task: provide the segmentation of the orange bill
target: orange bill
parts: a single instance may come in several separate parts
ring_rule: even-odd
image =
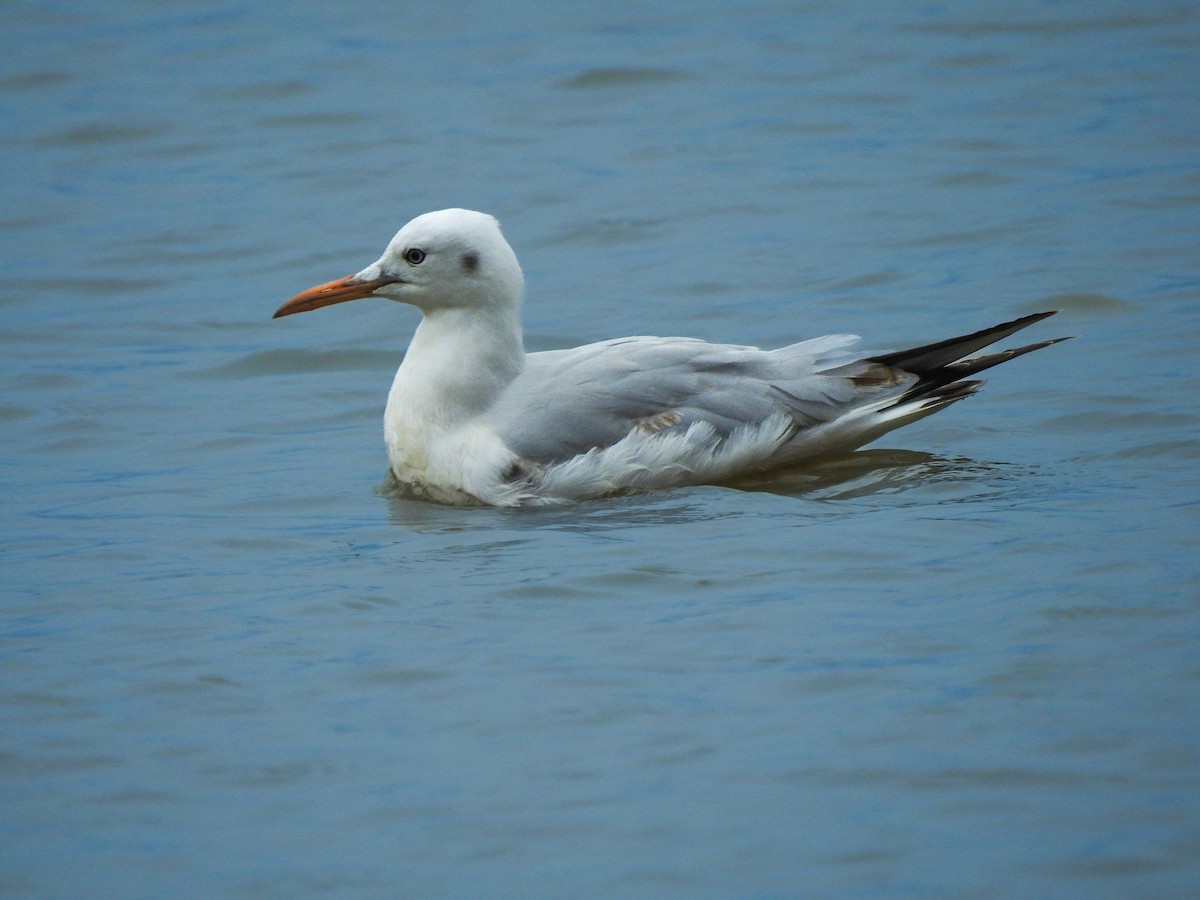
[[[297,313],[310,311],[322,307],[365,297],[372,296],[375,290],[387,284],[394,283],[396,279],[379,279],[367,281],[358,281],[354,275],[312,287],[298,294],[280,306],[274,314],[273,319]]]

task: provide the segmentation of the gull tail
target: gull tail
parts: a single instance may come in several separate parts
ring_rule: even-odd
[[[836,455],[856,449],[893,430],[923,418],[976,392],[984,383],[970,376],[1017,357],[1068,339],[1056,338],[1003,351],[972,357],[973,353],[1055,313],[1043,312],[1027,316],[970,334],[910,349],[865,358],[856,365],[825,374],[843,374],[867,393],[866,402],[852,407],[828,422],[800,433],[787,449],[787,455],[796,460]]]

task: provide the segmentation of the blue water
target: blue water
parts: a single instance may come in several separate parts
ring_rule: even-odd
[[[1191,896],[1200,882],[1200,409],[1200,7],[1190,3],[821,3],[453,4],[177,2],[17,2],[0,7],[0,434],[0,894],[27,897],[396,897]],[[633,333],[681,334],[769,346],[833,331],[854,331],[879,350],[941,338],[1049,307],[1064,310],[1030,337],[1078,337],[995,370],[984,393],[850,458],[739,489],[703,487],[530,512],[448,508],[393,497],[383,486],[382,403],[417,314],[371,300],[271,322],[272,311],[301,288],[361,269],[411,215],[455,204],[498,214],[527,271],[526,343],[538,350]]]

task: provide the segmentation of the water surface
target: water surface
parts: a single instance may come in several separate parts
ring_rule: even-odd
[[[1200,880],[1200,692],[1197,487],[1200,318],[1200,13],[1189,3],[612,4],[590,11],[541,2],[409,9],[367,2],[270,4],[123,1],[106,4],[11,2],[1,11],[0,359],[3,489],[0,499],[0,891],[18,896],[1188,896]],[[683,334],[762,345],[851,330],[878,350],[949,336],[1048,307],[1064,310],[1036,333],[1079,337],[992,372],[984,393],[846,460],[736,489],[703,487],[530,512],[445,508],[389,495],[378,418],[416,313],[371,301],[273,322],[270,313],[297,290],[362,268],[411,215],[453,204],[497,213],[526,268],[528,345],[538,350],[633,333]]]

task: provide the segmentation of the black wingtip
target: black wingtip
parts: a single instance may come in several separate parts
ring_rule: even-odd
[[[934,404],[943,404],[960,399],[977,389],[980,382],[963,380],[978,373],[1023,355],[1070,339],[1070,337],[1058,337],[1014,348],[976,356],[970,355],[1026,327],[1056,314],[1057,310],[1031,314],[977,332],[928,345],[873,358],[875,362],[916,375],[919,379],[901,398],[901,402],[927,396]],[[956,391],[957,385],[972,385],[969,391]]]
[[[930,344],[872,357],[872,361],[923,376],[935,373],[982,349],[1040,321],[1058,313],[1056,309],[1031,314],[968,334]]]

